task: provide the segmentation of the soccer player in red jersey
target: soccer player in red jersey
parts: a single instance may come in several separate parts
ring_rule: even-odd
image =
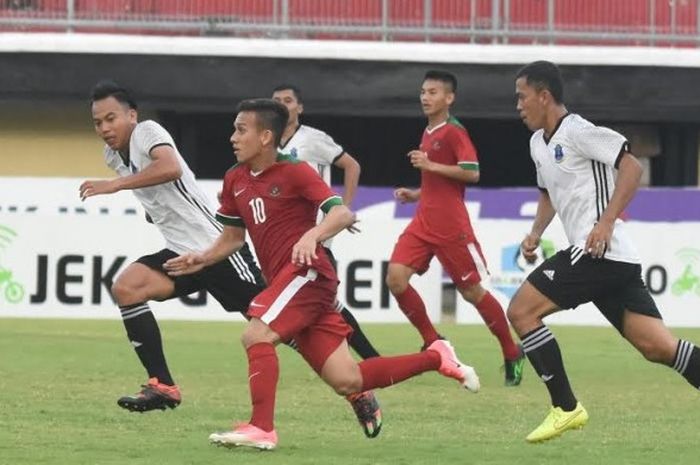
[[[505,383],[509,386],[520,385],[525,357],[513,339],[501,305],[480,283],[488,273],[482,251],[473,231],[464,202],[465,185],[479,181],[479,164],[476,151],[465,128],[448,112],[454,100],[457,83],[455,76],[448,72],[435,70],[426,72],[421,90],[420,98],[423,110],[428,119],[428,125],[423,134],[419,150],[413,150],[408,155],[413,166],[421,171],[421,187],[417,190],[397,188],[394,196],[402,203],[419,201],[415,216],[399,238],[391,257],[386,281],[400,308],[420,333],[426,346],[441,337],[428,318],[424,303],[409,281],[415,273],[421,274],[426,271],[433,256],[437,257],[453,281],[461,295],[476,308],[491,331],[500,343],[505,361]]]
[[[479,380],[473,368],[459,363],[450,344],[443,340],[435,340],[424,352],[392,357],[374,357],[358,363],[351,356],[346,339],[351,331],[334,306],[338,280],[334,269],[321,243],[354,223],[354,215],[307,164],[277,154],[277,148],[289,114],[283,105],[268,99],[245,100],[239,105],[231,140],[238,163],[225,174],[222,196],[222,204],[217,216],[224,225],[224,230],[214,244],[205,251],[181,256],[166,262],[165,267],[173,276],[192,273],[229,255],[244,244],[246,228],[255,247],[268,287],[250,302],[248,314],[251,318],[241,338],[249,361],[249,382],[252,404],[252,415],[249,422],[237,425],[233,430],[210,435],[211,442],[228,446],[246,446],[264,449],[276,448],[278,438],[273,425],[276,390],[279,373],[278,360],[275,347],[280,342],[295,341],[299,352],[322,379],[339,394],[346,396],[394,384],[426,371],[437,371],[443,375],[458,380],[467,390],[479,390]],[[327,214],[317,226],[316,220],[318,208]]]

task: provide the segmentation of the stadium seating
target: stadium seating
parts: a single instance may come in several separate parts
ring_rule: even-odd
[[[554,10],[550,18],[547,0],[499,0],[495,17],[493,0],[432,0],[426,23],[425,0],[388,0],[386,14],[383,18],[383,0],[346,0],[341,2],[322,0],[288,0],[286,12],[282,10],[283,0],[74,0],[74,18],[78,20],[117,21],[133,21],[146,24],[145,28],[116,29],[102,24],[86,29],[128,32],[142,32],[156,22],[219,24],[281,24],[328,27],[304,32],[302,37],[321,38],[383,39],[376,29],[366,32],[361,27],[379,28],[384,20],[389,28],[411,28],[393,39],[426,40],[419,30],[427,25],[446,30],[445,36],[432,36],[431,41],[492,41],[487,32],[498,28],[515,34],[507,41],[514,43],[550,42],[541,35],[552,26],[558,32],[555,43],[612,43],[668,45],[652,39],[651,34],[670,34],[688,38],[687,42],[675,44],[697,46],[700,33],[698,22],[698,1],[690,0],[554,0]],[[11,27],[1,22],[3,18],[58,19],[67,18],[67,0],[0,0],[0,30],[7,30]],[[170,34],[199,34],[207,31],[178,28],[175,23],[171,28],[154,25],[153,29]],[[21,30],[35,30],[48,24],[30,23]],[[474,30],[482,32],[476,39],[469,34]],[[628,34],[629,39],[620,40],[619,34]],[[590,38],[591,32],[602,36]],[[226,29],[232,34],[242,34]]]

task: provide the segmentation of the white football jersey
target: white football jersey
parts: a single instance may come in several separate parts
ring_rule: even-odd
[[[317,171],[324,181],[330,186],[331,180],[331,165],[344,153],[344,149],[332,139],[329,135],[322,131],[305,125],[300,125],[290,139],[283,145],[278,148],[280,152],[306,162]]]
[[[615,168],[622,153],[628,150],[628,143],[624,136],[608,128],[596,126],[577,114],[568,114],[562,120],[549,141],[545,141],[543,128],[537,131],[532,135],[530,142],[531,156],[536,166],[538,187],[547,190],[553,206],[560,218],[570,244],[583,248],[589,234],[607,206],[613,194],[615,183]],[[604,257],[611,260],[633,263],[640,263],[638,254],[627,233],[625,223],[618,218],[615,223],[611,244]]]
[[[320,130],[304,125],[300,125],[290,139],[283,145],[278,148],[280,152],[306,162],[317,171],[327,185],[331,186],[331,167],[336,160],[344,153],[343,147],[338,144],[326,133]],[[330,248],[332,241],[332,237],[323,243],[324,246]],[[323,217],[323,213],[319,210],[317,222],[321,221]]]
[[[182,176],[177,180],[157,185],[132,190],[134,194],[165,239],[167,248],[179,254],[207,249],[216,239],[223,228],[215,217],[216,208],[196,183],[195,177],[179,152],[170,134],[158,122],[147,120],[137,124],[130,137],[128,166],[117,151],[105,146],[104,154],[107,165],[120,176],[124,177],[141,171],[153,162],[150,153],[152,149],[161,145],[168,145],[172,147],[182,170]],[[229,258],[243,280],[255,283],[255,277],[243,258],[237,253]]]

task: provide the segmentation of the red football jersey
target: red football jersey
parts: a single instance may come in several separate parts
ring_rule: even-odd
[[[222,204],[217,214],[217,219],[223,224],[247,228],[251,238],[266,281],[271,282],[280,270],[291,262],[292,248],[301,236],[316,225],[317,212],[319,208],[327,212],[333,205],[342,205],[342,199],[332,191],[308,164],[296,161],[286,156],[280,156],[275,164],[260,173],[252,173],[247,165],[236,165],[225,174],[222,195]],[[328,257],[319,243],[316,250],[318,257],[311,266],[329,279],[337,280],[337,276]]]
[[[412,225],[415,232],[427,240],[432,241],[448,240],[465,233],[471,237],[474,235],[464,202],[465,183],[425,171],[421,172],[421,192],[417,212]],[[465,128],[454,117],[450,117],[446,122],[430,130],[426,129],[423,134],[420,146],[420,150],[426,153],[431,161],[447,165],[458,165],[464,169],[479,171],[479,166],[476,151]]]

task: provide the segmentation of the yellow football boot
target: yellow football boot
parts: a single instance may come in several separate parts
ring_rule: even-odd
[[[526,437],[527,441],[533,443],[541,442],[559,436],[567,430],[580,429],[587,423],[589,416],[586,410],[579,401],[573,411],[565,411],[558,407],[552,407],[549,413],[542,423]]]

